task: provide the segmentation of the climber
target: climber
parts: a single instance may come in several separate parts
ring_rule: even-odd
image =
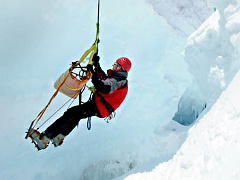
[[[99,57],[96,53],[93,57],[94,65],[88,65],[87,67],[92,73],[92,82],[96,90],[93,95],[92,99],[80,105],[75,106],[70,108],[58,119],[45,130],[41,133],[34,129],[30,136],[36,145],[39,150],[46,148],[51,141],[55,147],[56,147],[62,144],[64,139],[78,124],[81,119],[93,116],[96,116],[100,118],[104,118],[111,115],[121,104],[124,100],[127,94],[128,88],[128,81],[127,79],[128,73],[131,67],[131,62],[128,58],[124,57],[117,59],[112,68],[107,71],[107,76],[101,68],[99,62]]]

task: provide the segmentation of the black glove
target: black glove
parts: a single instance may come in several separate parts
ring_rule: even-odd
[[[93,74],[92,78],[92,82],[94,86],[97,90],[99,90],[103,89],[104,85],[104,84],[99,78],[97,75],[98,74]]]
[[[93,65],[88,64],[87,66],[87,70],[92,71],[90,72],[94,74]]]
[[[99,62],[100,58],[97,54],[96,52],[95,54],[94,54],[92,59],[94,63],[92,64],[95,66],[97,66]]]

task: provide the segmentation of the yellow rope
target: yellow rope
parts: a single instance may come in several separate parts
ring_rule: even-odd
[[[56,96],[66,81],[68,76],[77,65],[76,63],[75,65],[73,65],[68,69],[68,73],[66,77],[65,77],[63,81],[57,89],[53,95],[50,99],[46,106],[44,108],[32,122],[31,124],[32,126],[28,133],[27,134],[25,138],[26,139],[31,135],[35,127],[41,118],[48,107],[52,101]],[[96,37],[95,41],[91,47],[86,51],[85,52],[80,59],[79,58],[78,64],[82,63],[86,57],[90,54],[90,56],[88,64],[93,65],[93,63],[94,63],[92,59],[94,54],[97,53],[98,49],[99,35],[99,23],[97,23],[96,26],[97,28],[96,33]]]
[[[52,101],[56,96],[66,81],[69,74],[70,73],[71,73],[73,69],[74,69],[76,65],[71,66],[68,70],[68,74],[67,75],[62,82],[50,99],[46,106],[43,109],[32,122],[33,124],[32,128],[30,130],[26,136],[25,139],[27,139],[32,133],[35,127],[41,118],[48,107],[51,103]],[[93,55],[97,52],[97,45],[95,42],[82,56],[79,60],[78,63],[80,64],[90,53],[89,63],[87,63],[92,65],[93,63],[92,59]]]
[[[34,124],[34,122],[36,123],[32,126],[31,130],[30,130],[25,138],[26,140],[30,135],[30,133],[31,135],[35,127],[41,118],[48,107],[52,101],[56,96],[60,90],[60,89],[65,82],[67,78],[67,76],[66,76],[63,81],[57,89],[53,95],[50,99],[46,106],[44,108],[37,116],[33,121]]]

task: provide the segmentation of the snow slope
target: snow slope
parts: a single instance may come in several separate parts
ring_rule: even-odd
[[[239,139],[240,135],[240,104],[239,100],[240,96],[239,94],[240,80],[240,70],[225,91],[224,91],[208,113],[197,123],[189,130],[188,137],[182,146],[173,158],[167,162],[159,164],[153,171],[132,175],[124,179],[129,180],[156,179],[167,180],[180,179],[193,180],[191,179],[204,180],[209,179],[213,180],[217,179],[224,180],[226,179],[231,180],[235,179],[236,180],[240,179],[240,160],[239,156],[240,150],[240,143]]]
[[[161,163],[152,172],[133,175],[125,179],[214,179],[240,179],[240,169],[238,156],[240,152],[240,144],[238,139],[239,135],[239,112],[240,108],[239,97],[239,83],[240,79],[239,65],[240,61],[239,50],[239,35],[240,31],[239,14],[239,2],[228,3],[223,2],[216,5],[219,9],[196,31],[189,37],[187,45],[185,49],[185,59],[188,63],[190,67],[190,71],[193,75],[195,83],[201,88],[200,93],[202,93],[210,106],[203,112],[208,113],[203,117],[204,113],[199,117],[198,122],[190,129],[186,140],[180,149],[172,159],[167,162]],[[219,98],[219,94],[228,86],[227,91],[226,89]],[[237,76],[234,75],[238,71]]]

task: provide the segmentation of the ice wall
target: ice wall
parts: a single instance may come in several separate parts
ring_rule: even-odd
[[[239,143],[238,139],[239,135],[239,82],[240,76],[239,67],[240,55],[239,46],[240,38],[239,1],[214,1],[218,10],[195,32],[189,38],[185,51],[185,59],[189,65],[189,69],[193,76],[193,82],[198,85],[199,90],[208,104],[208,108],[209,112],[205,114],[201,114],[198,123],[193,126],[190,130],[187,139],[180,149],[172,159],[167,162],[161,163],[152,171],[148,173],[141,173],[130,176],[126,179],[136,180],[145,179],[185,179],[189,180],[194,179],[239,179],[240,175],[239,166],[239,158],[237,158],[239,153]],[[184,94],[188,94],[190,100],[191,95],[196,93],[189,93],[188,89]],[[183,94],[182,101],[188,102]]]
[[[205,104],[211,106],[219,96],[221,92],[225,89],[239,68],[240,64],[239,59],[239,49],[238,45],[239,41],[239,21],[236,17],[239,15],[238,8],[238,3],[233,1],[229,5],[226,1],[220,2],[213,2],[216,6],[217,10],[207,21],[202,24],[200,28],[191,35],[188,40],[184,53],[184,58],[189,66],[189,70],[193,76],[192,84],[183,95],[179,102],[178,111],[173,118],[176,121],[186,125],[196,120],[192,117],[187,116],[195,111],[199,112],[199,108],[195,108],[196,104],[200,105],[200,109],[204,109]],[[199,92],[191,90],[194,86],[198,86]],[[189,90],[193,93],[189,95]],[[196,96],[195,97],[193,101],[192,96]],[[187,92],[189,97],[186,97]],[[184,100],[186,103],[184,106]]]
[[[200,92],[197,85],[194,86],[187,88],[181,97],[178,104],[178,111],[177,111],[172,119],[177,122],[183,125],[187,126],[193,124],[197,118],[198,118],[201,113],[207,106],[206,100],[202,95],[201,90]]]
[[[239,68],[239,48],[235,45],[239,40],[239,21],[237,17],[239,12],[238,11],[238,6],[235,4],[229,4],[229,6],[224,10],[224,14],[220,13],[220,11],[216,11],[197,31],[190,36],[184,52],[185,59],[189,65],[189,70],[193,75],[203,94],[210,102],[216,100],[216,97],[218,97],[222,90],[225,89],[236,73]]]
[[[239,98],[240,76],[240,72],[239,70],[225,91],[224,91],[208,113],[196,124],[189,130],[189,134],[187,139],[180,149],[170,161],[162,163],[155,167],[155,169],[150,172],[145,172],[132,175],[126,178],[126,180],[142,180],[149,179],[147,180],[164,179],[181,179],[188,180],[197,179],[201,180],[212,179],[227,179],[238,180],[240,177],[240,159],[238,158],[240,150],[240,144],[239,140],[240,132],[239,130],[240,126],[239,120],[240,108]]]

